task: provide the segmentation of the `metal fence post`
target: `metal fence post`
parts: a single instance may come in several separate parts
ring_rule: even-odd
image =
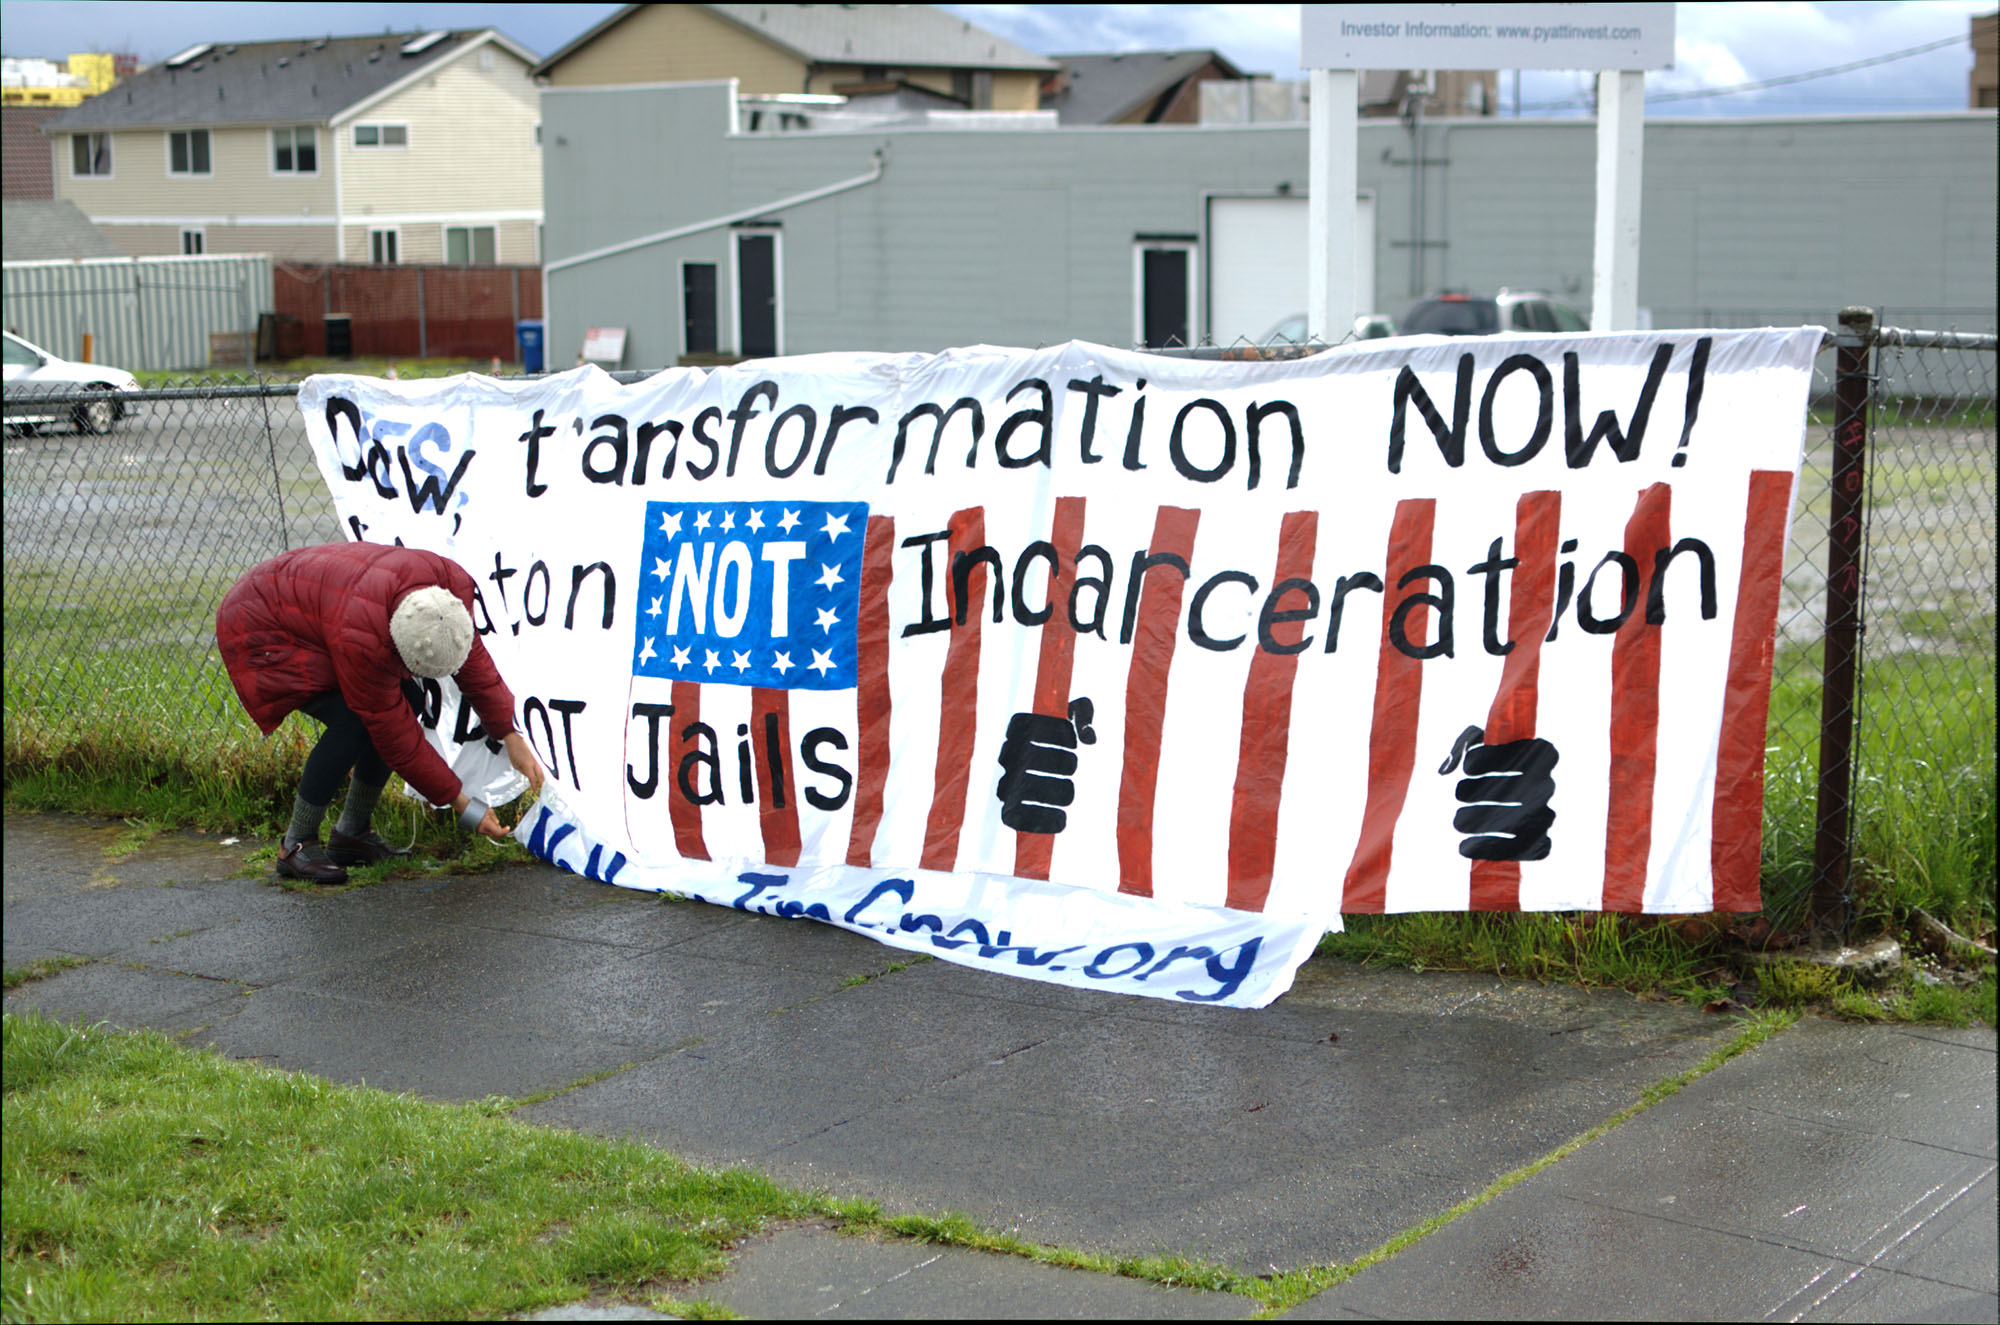
[[[1834,453],[1828,547],[1826,614],[1813,876],[1812,919],[1815,928],[1844,930],[1850,918],[1850,890],[1853,746],[1857,727],[1857,684],[1861,653],[1862,567],[1869,409],[1873,386],[1871,371],[1875,322],[1873,309],[1849,306],[1840,313],[1836,355]]]

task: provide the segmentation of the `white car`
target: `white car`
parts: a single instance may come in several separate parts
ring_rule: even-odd
[[[84,433],[106,433],[133,408],[119,394],[140,390],[138,380],[128,371],[103,365],[66,361],[8,332],[4,336],[4,424],[7,430],[32,431],[41,425],[69,423]],[[51,405],[37,398],[54,393],[67,398]],[[79,393],[90,393],[86,400],[73,399]]]

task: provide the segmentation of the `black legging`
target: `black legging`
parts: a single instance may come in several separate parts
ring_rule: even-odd
[[[391,769],[376,751],[363,721],[350,709],[338,691],[319,695],[301,707],[301,711],[325,724],[326,729],[307,757],[302,776],[300,794],[309,805],[329,805],[351,769],[358,781],[377,788],[386,784]]]

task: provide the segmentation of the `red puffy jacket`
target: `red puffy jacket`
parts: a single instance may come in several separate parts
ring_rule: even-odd
[[[250,569],[227,593],[217,613],[217,642],[234,687],[251,718],[269,735],[285,716],[318,695],[335,690],[363,722],[379,755],[431,804],[449,805],[461,791],[460,780],[427,741],[400,688],[411,677],[390,636],[389,618],[407,593],[426,586],[443,586],[471,610],[475,591],[471,577],[451,559],[423,550],[358,542],[307,547],[288,552]],[[453,678],[476,710],[487,736],[496,739],[513,732],[514,698],[476,634],[467,660]]]

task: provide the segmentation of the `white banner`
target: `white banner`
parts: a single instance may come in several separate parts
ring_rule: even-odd
[[[1756,909],[1764,728],[1778,588],[1818,328],[1803,330],[1382,341],[1282,363],[1194,362],[1075,343],[1037,351],[977,347],[927,355],[830,354],[663,372],[628,387],[589,367],[537,381],[310,379],[300,400],[321,467],[351,536],[451,554],[480,585],[476,621],[556,782],[516,833],[537,856],[601,880],[780,915],[806,915],[939,957],[1060,983],[1247,1007],[1268,1004],[1343,911],[1569,909],[1675,912]],[[476,717],[442,696],[433,720],[447,748],[472,736]]]

